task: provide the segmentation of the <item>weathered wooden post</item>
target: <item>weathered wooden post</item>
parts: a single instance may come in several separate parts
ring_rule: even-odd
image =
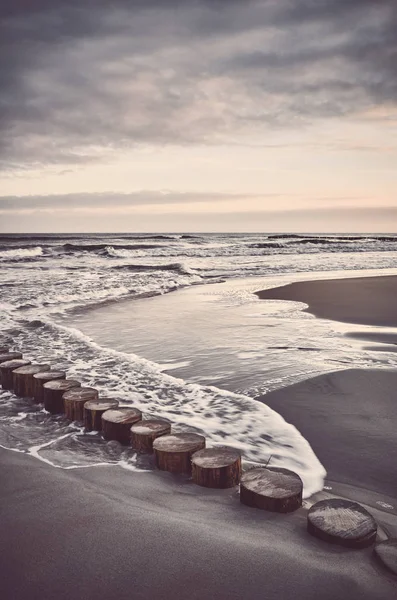
[[[192,455],[205,447],[205,437],[194,433],[179,433],[175,434],[162,436],[153,441],[153,447],[156,465],[161,470],[168,471],[173,473],[184,474],[191,474],[192,470],[191,459]]]
[[[43,396],[45,409],[52,414],[60,414],[64,413],[64,407],[63,394],[70,389],[81,386],[81,383],[72,379],[60,379],[46,382],[43,386]]]
[[[0,363],[4,363],[4,362],[13,360],[22,359],[23,357],[22,353],[18,352],[10,352],[6,352],[0,353]]]
[[[275,512],[284,513],[291,512],[299,508],[302,504],[302,498],[303,486],[302,481],[297,474],[287,469],[272,467],[255,467],[245,472],[241,477],[240,490],[240,500],[242,503],[252,507]]]
[[[22,359],[15,359],[7,361],[0,363],[0,378],[1,384],[3,389],[12,390],[13,388],[13,371],[18,368],[24,366],[31,364],[31,361]]]
[[[357,503],[352,501],[335,498],[330,499],[322,500],[313,505],[310,509],[307,516],[307,528],[309,533],[316,537],[328,542],[351,548],[367,548],[375,542],[377,534],[377,523],[370,513]]]
[[[84,421],[84,404],[91,400],[97,400],[99,395],[98,390],[88,387],[77,387],[79,388],[74,388],[63,394],[65,416],[72,421]]]
[[[101,418],[102,422],[102,427],[103,437],[107,440],[116,440],[124,445],[130,445],[130,430],[132,425],[142,419],[142,414],[138,409],[130,407],[119,407],[119,408],[107,411],[103,413]]]
[[[13,385],[14,391],[17,396],[24,397],[33,397],[34,392],[33,389],[33,376],[38,373],[50,370],[50,364],[30,364],[32,365],[23,366],[18,368],[13,371]]]
[[[144,420],[136,424],[131,427],[131,444],[133,448],[139,452],[148,453],[153,453],[153,442],[157,438],[171,433],[171,424],[164,420],[156,420]]]
[[[216,447],[214,448],[206,448],[195,453],[192,457],[192,476],[195,483],[201,486],[222,489],[229,488],[239,485],[241,474],[241,454],[238,450],[227,447]]]
[[[35,402],[40,403],[44,402],[44,392],[43,387],[44,383],[55,380],[64,379],[66,378],[66,373],[63,371],[46,371],[44,372],[40,372],[33,375],[33,394]]]
[[[107,410],[117,409],[119,405],[119,401],[114,399],[108,398],[99,398],[101,399],[85,402],[84,407],[84,423],[86,431],[102,431],[102,416]]]

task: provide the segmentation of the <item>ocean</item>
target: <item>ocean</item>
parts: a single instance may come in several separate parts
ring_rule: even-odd
[[[385,368],[396,367],[396,354],[345,335],[365,328],[316,319],[296,303],[257,300],[254,291],[299,280],[397,272],[397,235],[197,234],[99,234],[47,235],[0,235],[0,308],[1,320],[0,343],[22,351],[33,362],[48,362],[85,384],[98,388],[101,395],[115,397],[142,410],[147,415],[169,418],[177,430],[203,432],[209,444],[227,444],[240,448],[246,461],[261,464],[271,458],[272,464],[294,469],[303,478],[306,496],[322,488],[325,471],[302,434],[255,397],[314,375],[351,366]],[[57,468],[81,468],[113,463],[139,472],[150,468],[148,461],[113,442],[105,444],[97,434],[86,435],[80,426],[49,415],[41,407],[1,390],[0,395],[0,446],[33,455]]]

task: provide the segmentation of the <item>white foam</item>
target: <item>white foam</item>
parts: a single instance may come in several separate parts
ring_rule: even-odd
[[[181,430],[187,429],[199,431],[205,435],[209,445],[223,445],[227,443],[240,449],[246,459],[255,464],[266,462],[272,454],[272,465],[288,468],[298,473],[303,480],[305,497],[321,490],[326,472],[307,442],[293,425],[286,423],[280,415],[264,404],[245,396],[229,392],[213,387],[189,383],[161,372],[156,364],[132,354],[128,354],[115,350],[102,348],[79,330],[52,322],[52,330],[61,332],[69,338],[69,344],[65,344],[65,349],[69,347],[71,351],[69,377],[91,377],[90,384],[94,385],[96,376],[101,377],[104,394],[127,398],[125,403],[130,403],[144,412],[167,418]],[[88,360],[76,361],[75,349],[70,344],[70,337],[94,351]]]
[[[43,255],[43,249],[40,247],[36,247],[32,248],[19,248],[7,250],[0,251],[0,258],[8,259],[21,258],[21,259],[31,257],[37,257]]]

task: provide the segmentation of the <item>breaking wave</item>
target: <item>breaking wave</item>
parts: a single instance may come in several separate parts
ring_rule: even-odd
[[[43,255],[43,251],[42,247],[38,246],[39,247],[21,248],[16,248],[5,250],[0,251],[0,259],[9,260],[23,260],[27,258],[34,258],[39,257]]]

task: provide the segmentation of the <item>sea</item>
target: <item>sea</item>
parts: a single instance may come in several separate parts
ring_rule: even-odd
[[[395,368],[397,354],[389,347],[369,341],[377,329],[318,319],[308,313],[302,303],[259,300],[254,291],[305,280],[397,274],[397,235],[341,234],[118,234],[0,234],[0,344],[22,352],[33,362],[50,362],[52,368],[65,370],[84,385],[96,387],[102,396],[118,398],[122,404],[138,406],[145,415],[170,419],[176,431],[194,431],[206,435],[208,445],[229,445],[240,449],[247,464],[270,464],[293,469],[302,477],[306,497],[323,488],[325,470],[300,432],[265,404],[268,392],[326,372],[349,368]],[[71,469],[114,465],[144,473],[152,468],[151,461],[114,442],[105,443],[98,434],[86,434],[80,424],[47,414],[42,406],[3,390],[0,394],[0,447],[33,455],[56,468]]]

